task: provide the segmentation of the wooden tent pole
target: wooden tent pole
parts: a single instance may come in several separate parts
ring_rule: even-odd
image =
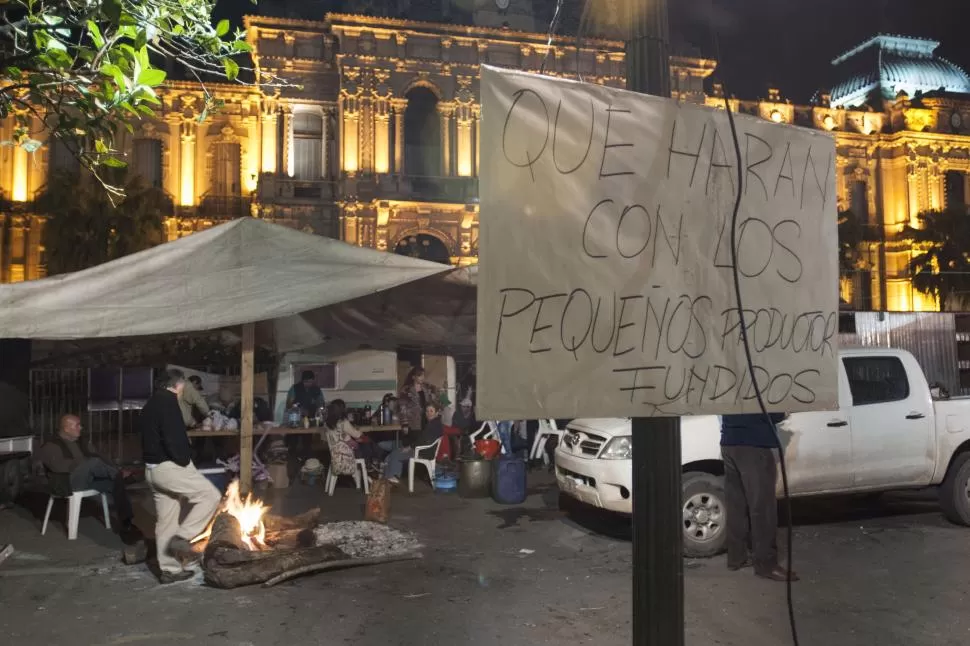
[[[240,438],[240,491],[244,495],[252,491],[253,480],[252,467],[253,450],[254,396],[254,349],[255,323],[245,323],[242,328],[242,348],[241,371],[241,415]]]

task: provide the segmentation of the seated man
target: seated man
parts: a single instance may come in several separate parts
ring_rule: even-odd
[[[82,428],[79,418],[73,414],[61,417],[59,433],[43,445],[39,452],[40,459],[47,471],[52,491],[55,495],[66,496],[73,492],[92,489],[113,495],[114,503],[121,525],[121,536],[130,537],[134,531],[132,506],[126,490],[122,471],[91,450],[89,443],[80,439]]]

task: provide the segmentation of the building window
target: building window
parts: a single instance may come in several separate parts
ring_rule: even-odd
[[[851,194],[851,210],[856,217],[858,222],[866,224],[869,222],[869,216],[867,183],[864,181],[856,181],[852,183]]]
[[[404,117],[405,158],[404,163],[406,174],[420,176],[440,176],[442,159],[440,121],[437,109],[438,98],[428,88],[418,87],[407,93],[408,102]]]
[[[209,194],[223,196],[235,196],[240,195],[241,149],[239,143],[218,143],[213,146],[211,188]]]
[[[162,146],[161,141],[154,139],[139,138],[134,141],[131,169],[134,174],[142,178],[147,185],[157,188],[162,188]]]
[[[438,237],[427,234],[417,234],[401,239],[394,250],[397,254],[443,264],[451,264],[451,259],[448,247]]]
[[[323,120],[320,115],[308,112],[298,112],[293,115],[293,142],[294,176],[298,179],[310,180],[322,178],[323,173]]]
[[[966,206],[966,187],[965,174],[959,171],[947,171],[944,178],[945,186],[945,201],[946,207]]]

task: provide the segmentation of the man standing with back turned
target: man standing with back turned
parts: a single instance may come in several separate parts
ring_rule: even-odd
[[[779,446],[774,426],[784,419],[784,414],[770,414],[770,425],[763,414],[722,416],[721,451],[725,469],[725,491],[727,514],[727,560],[729,569],[735,571],[753,565],[756,576],[777,581],[786,581],[789,573],[778,563],[777,536],[777,517],[775,449]],[[792,581],[799,580],[792,572]]]
[[[182,561],[197,560],[199,556],[192,549],[189,541],[204,530],[221,502],[221,495],[212,483],[196,470],[191,460],[191,448],[178,398],[185,387],[185,375],[178,369],[167,369],[161,386],[143,408],[140,418],[147,481],[152,489],[157,518],[156,531],[157,554],[161,583],[171,583],[190,579],[194,573],[183,569]],[[181,502],[183,498],[191,505],[191,509],[180,525]]]

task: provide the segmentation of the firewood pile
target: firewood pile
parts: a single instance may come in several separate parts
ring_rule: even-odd
[[[206,583],[217,588],[229,589],[257,584],[267,587],[310,573],[372,565],[421,558],[420,546],[413,536],[376,523],[365,522],[320,524],[320,509],[315,509],[299,516],[285,517],[266,514],[261,518],[266,533],[257,540],[247,540],[237,516],[225,510],[218,513],[213,522],[204,548],[203,569]]]

